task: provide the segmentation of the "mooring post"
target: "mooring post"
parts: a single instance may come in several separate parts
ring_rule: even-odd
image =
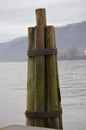
[[[38,8],[40,9],[36,9],[36,25],[39,26],[46,26],[46,10],[43,8]]]
[[[46,110],[50,111],[54,111],[58,109],[58,102],[57,87],[57,79],[56,64],[56,60],[55,55],[49,55],[51,56],[46,56],[46,64],[47,70],[46,68],[47,72],[47,80],[48,96],[48,109]],[[49,49],[54,48],[55,48],[55,28],[52,26],[46,26],[45,32],[46,42],[46,48],[51,48]],[[59,128],[59,121],[58,117],[56,118],[55,116],[54,118],[50,118],[48,121],[48,123],[50,126],[50,128]]]
[[[35,110],[34,111],[35,97],[35,57],[29,57],[28,60],[28,67],[27,82],[27,111],[34,112]],[[35,48],[35,41],[34,43],[35,37],[34,39],[35,36],[34,31],[35,33],[34,28],[35,27],[29,27],[28,30],[28,44],[29,42],[28,46],[28,50],[34,50]],[[29,125],[34,126],[35,124],[35,120],[30,118],[26,118],[26,124]]]
[[[40,9],[36,9],[36,24],[38,24],[34,27],[30,27],[28,30],[29,38],[28,43],[29,41],[28,56],[28,68],[27,87],[27,109],[25,115],[26,113],[27,123],[25,124],[32,126],[48,127],[49,128],[62,129],[62,119],[61,100],[61,96],[60,91],[58,74],[57,61],[57,53],[55,35],[55,28],[52,26],[47,26],[46,23],[46,12],[44,8]]]
[[[44,93],[45,79],[45,57],[43,56],[36,56],[35,59],[35,76],[36,80],[35,78],[36,83],[35,81],[36,86],[35,93],[36,93],[35,100],[36,101],[35,104],[35,112],[44,112]],[[36,26],[35,29],[35,49],[44,49],[44,27],[42,26]],[[41,118],[40,120],[38,119],[36,119],[36,126],[44,126],[44,119]]]

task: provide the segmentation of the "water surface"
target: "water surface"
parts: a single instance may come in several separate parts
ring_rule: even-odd
[[[61,92],[62,100],[63,116],[63,120],[64,130],[86,130],[86,61],[82,60],[84,61],[59,61],[58,64],[59,72],[59,76]],[[26,95],[27,75],[27,63],[25,62],[0,62],[0,127],[12,124],[20,124],[24,125],[25,123],[25,118],[24,113],[26,109]]]

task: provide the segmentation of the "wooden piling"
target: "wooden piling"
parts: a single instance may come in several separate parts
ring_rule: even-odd
[[[34,108],[35,94],[35,57],[28,57],[28,67],[27,82],[27,111],[34,112]],[[28,50],[32,50],[35,49],[35,45],[34,40],[35,39],[34,36],[35,36],[34,31],[34,27],[30,27],[29,29],[28,27],[28,44],[29,42],[28,46]],[[35,125],[35,121],[34,120],[30,118],[26,118],[26,125],[34,126]]]
[[[59,100],[58,100],[57,85],[57,74],[56,69],[57,71],[56,66],[56,59],[55,55],[49,55],[51,56],[46,56],[46,66],[47,70],[46,68],[47,72],[47,80],[48,96],[48,106],[47,110],[52,112],[53,111],[58,110],[58,104]],[[52,26],[46,26],[45,31],[46,47],[47,48],[54,48],[56,47],[55,42],[55,28]],[[48,124],[50,128],[59,128],[59,121],[58,117],[56,118],[57,117],[53,118],[52,118],[48,120]]]
[[[36,25],[39,26],[46,26],[46,10],[43,8],[38,8],[40,9],[36,9]]]
[[[35,88],[36,94],[35,99],[36,97],[35,102],[36,100],[35,105],[35,111],[38,112],[44,112],[44,93],[45,79],[45,60],[44,56],[36,56],[35,59],[35,74],[36,80],[35,78],[36,84],[35,82],[36,86],[36,90]],[[35,29],[35,49],[43,49],[44,47],[44,27],[42,26],[36,26]],[[43,127],[44,125],[44,119],[39,119],[41,120],[37,119],[36,120],[36,126],[38,126]]]
[[[62,129],[62,116],[60,115],[56,117],[56,114],[59,112],[57,111],[61,109],[61,97],[59,85],[58,71],[57,64],[57,56],[55,51],[54,55],[51,51],[52,49],[56,51],[55,29],[53,26],[46,26],[46,12],[44,8],[40,9],[36,9],[36,22],[37,26],[29,28],[28,31],[29,38],[28,40],[29,44],[28,51],[29,49],[28,57],[29,55],[28,62],[28,68],[27,87],[27,113],[29,114],[26,114],[27,120],[27,125],[52,128],[58,129]],[[52,118],[52,114],[54,112],[58,112],[53,114],[55,115]],[[41,112],[41,117],[39,120],[38,118],[40,114]],[[38,53],[42,51],[42,53],[40,54]],[[46,117],[43,117],[43,113],[44,115]],[[45,53],[46,51],[46,55]]]

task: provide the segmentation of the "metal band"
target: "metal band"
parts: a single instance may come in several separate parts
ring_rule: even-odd
[[[47,49],[49,48],[46,48],[42,49],[30,50],[27,52],[27,55],[31,57],[34,56],[38,56],[51,55],[56,55],[57,53],[57,49],[56,48],[50,49],[51,48]]]
[[[25,114],[27,118],[33,118],[38,119],[51,118],[58,117],[62,114],[62,110],[55,110],[57,111],[49,112],[32,112],[26,111]]]

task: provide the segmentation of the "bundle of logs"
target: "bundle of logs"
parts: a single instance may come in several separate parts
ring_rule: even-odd
[[[49,128],[62,129],[62,116],[61,101],[61,97],[59,85],[58,69],[57,60],[57,53],[55,35],[55,28],[52,26],[47,26],[46,23],[46,10],[43,8],[39,9],[36,9],[36,26],[34,27],[29,27],[28,30],[28,44],[29,42],[28,49],[28,67],[27,86],[27,109],[25,113],[26,117],[26,124],[32,126],[47,127]]]

